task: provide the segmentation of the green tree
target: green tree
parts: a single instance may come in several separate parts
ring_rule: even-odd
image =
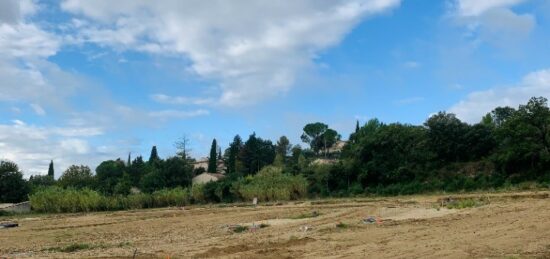
[[[71,165],[61,176],[58,181],[58,183],[61,187],[68,188],[68,187],[80,189],[85,187],[90,188],[93,186],[94,180],[91,169],[87,166],[81,165],[80,166],[76,165]]]
[[[159,170],[155,168],[151,168],[153,169],[146,174],[145,174],[141,180],[140,184],[141,188],[144,192],[151,193],[155,191],[155,190],[159,190],[165,187],[166,183]]]
[[[97,189],[103,192],[109,194],[113,194],[115,186],[123,175],[125,171],[125,166],[123,161],[119,159],[115,160],[110,160],[102,162],[96,169],[96,179]]]
[[[318,155],[320,150],[324,150],[326,157],[328,149],[334,145],[340,138],[340,135],[334,130],[329,128],[328,125],[318,122],[316,123],[311,123],[306,125],[303,130],[304,131],[301,137],[302,141],[309,144],[311,149]]]
[[[216,139],[213,139],[210,151],[210,156],[209,156],[207,172],[212,173],[216,173],[217,171],[217,146]]]
[[[303,129],[303,133],[301,136],[302,141],[309,144],[311,149],[317,154],[321,147],[320,141],[321,143],[321,137],[325,132],[328,128],[328,125],[325,124],[320,122],[315,122],[317,123],[312,123],[305,125]]]
[[[127,167],[131,167],[131,152],[129,152],[126,165]]]
[[[234,174],[238,172],[237,167],[239,155],[240,152],[243,147],[243,143],[241,137],[238,135],[236,135],[226,151],[227,156],[226,154],[227,172],[229,174]]]
[[[492,120],[496,126],[500,126],[510,118],[516,113],[516,109],[509,107],[496,107],[491,113]]]
[[[148,171],[147,171],[149,167],[145,162],[142,157],[143,156],[137,156],[132,162],[129,168],[128,167],[128,172],[132,181],[132,185],[135,186],[139,186],[141,179]]]
[[[363,187],[392,184],[412,181],[424,171],[424,166],[431,157],[426,145],[427,139],[427,132],[426,128],[417,126],[405,125],[397,123],[386,125],[381,123],[376,120],[371,120],[360,131],[359,137],[356,143],[351,143],[343,155],[346,166],[351,172],[344,177],[353,181],[359,181]]]
[[[290,150],[291,147],[289,139],[285,136],[281,136],[277,142],[276,146],[276,150],[277,154],[279,154],[284,158],[285,158]]]
[[[273,166],[283,168],[285,164],[283,156],[279,153],[277,153],[274,159]]]
[[[113,192],[115,194],[122,195],[126,195],[130,194],[130,191],[132,187],[132,180],[129,174],[125,172],[124,172],[122,177],[119,180],[114,187]]]
[[[325,158],[328,154],[329,148],[331,148],[336,142],[340,140],[341,136],[334,130],[329,128],[322,134],[320,144],[322,144],[322,149],[323,149],[325,153]]]
[[[160,160],[160,157],[158,156],[157,147],[155,146],[153,146],[151,152],[150,157],[148,161],[150,163],[154,163]]]
[[[190,186],[192,182],[193,175],[193,165],[189,161],[178,156],[172,157],[165,160],[163,167],[160,173],[166,184],[166,188],[185,187]]]
[[[0,161],[0,202],[7,203],[13,203],[20,202],[24,201],[28,199],[28,194],[30,189],[28,183],[23,178],[23,174],[19,170],[18,166],[14,163],[9,161]]]
[[[469,125],[460,121],[453,113],[440,112],[432,116],[424,124],[428,129],[428,141],[430,148],[436,155],[440,162],[454,162],[465,161],[468,156],[468,147],[466,144],[466,136],[469,130]]]
[[[497,129],[497,135],[499,146],[494,158],[499,169],[508,175],[522,173],[524,179],[540,177],[546,174],[550,174],[550,110],[547,104],[547,99],[540,97],[532,97],[526,105],[520,105],[519,109],[511,114],[504,112],[506,117]]]
[[[54,167],[53,160],[51,160],[49,166],[48,170],[48,174],[47,175],[53,179],[54,177]]]
[[[46,187],[50,186],[55,185],[56,181],[51,177],[48,175],[34,175],[30,177],[28,182],[31,190],[31,192],[33,192],[38,189],[42,187]]]
[[[239,155],[239,159],[242,163],[243,169],[243,173],[246,175],[254,174],[264,167],[273,163],[275,156],[275,147],[270,140],[264,140],[258,137],[257,138],[254,132],[245,143]]]

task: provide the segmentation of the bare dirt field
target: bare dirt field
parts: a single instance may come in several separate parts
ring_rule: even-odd
[[[0,229],[0,258],[50,257],[61,258],[103,257],[110,258],[237,258],[444,258],[550,258],[550,203],[549,192],[525,192],[517,193],[451,195],[452,201],[481,197],[487,202],[478,206],[460,209],[448,209],[440,204],[450,196],[412,196],[389,198],[334,199],[328,200],[293,202],[278,205],[253,207],[232,205],[159,209],[79,214],[31,215],[15,217],[0,217],[0,221],[15,221],[21,225],[16,228]],[[248,230],[237,233],[234,225],[249,226]],[[374,222],[362,222],[368,216],[373,216]],[[264,224],[262,229],[251,225]]]

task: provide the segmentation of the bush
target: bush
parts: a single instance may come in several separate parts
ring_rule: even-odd
[[[180,187],[173,189],[165,189],[157,191],[152,194],[133,194],[126,196],[104,196],[97,192],[86,188],[81,190],[73,189],[64,189],[57,187],[50,187],[39,190],[30,196],[31,205],[33,210],[40,212],[58,213],[69,212],[83,212],[100,211],[121,210],[173,206],[181,206],[190,204],[190,197],[189,190]]]
[[[57,187],[50,187],[39,190],[30,196],[30,202],[33,209],[40,212],[85,212],[101,210],[103,205],[105,204],[104,200],[105,198],[97,192],[89,189],[75,190],[77,189],[64,189]]]
[[[259,173],[254,176],[250,176],[244,179],[242,183],[238,187],[237,193],[245,200],[252,200],[255,196],[260,201],[289,200],[298,199],[307,196],[307,188],[308,184],[305,178],[300,175],[295,176],[286,174],[283,173],[281,168],[270,166],[266,166]]]
[[[190,195],[188,189],[184,189],[179,187],[172,189],[165,189],[157,191],[152,194],[154,202],[154,206],[157,207],[175,206],[179,207],[190,204]]]
[[[204,192],[204,184],[194,184],[191,189],[191,197],[194,203],[202,203],[206,202]]]

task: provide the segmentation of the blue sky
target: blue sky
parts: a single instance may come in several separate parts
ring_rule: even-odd
[[[130,0],[110,1],[63,0],[59,1],[4,0],[0,4],[0,158],[16,161],[27,175],[45,173],[50,159],[55,160],[57,177],[71,164],[85,164],[94,168],[100,161],[141,154],[147,158],[152,145],[157,145],[161,156],[166,157],[175,154],[174,141],[184,135],[190,139],[193,156],[200,157],[206,155],[213,137],[225,148],[236,133],[245,139],[254,131],[261,137],[275,140],[282,135],[288,136],[294,144],[298,144],[301,130],[306,123],[319,121],[327,123],[346,139],[356,122],[376,118],[386,122],[423,123],[430,114],[443,110],[451,111],[466,122],[474,123],[496,106],[522,104],[532,96],[550,96],[550,0],[448,0],[442,1],[380,0],[220,1],[165,0],[161,1]]]

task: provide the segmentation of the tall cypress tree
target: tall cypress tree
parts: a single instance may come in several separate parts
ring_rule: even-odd
[[[159,157],[158,155],[156,146],[153,146],[151,152],[150,157],[148,161],[151,162],[157,161],[161,159]]]
[[[357,134],[359,131],[360,129],[359,122],[357,119],[356,124],[355,133]]]
[[[52,159],[49,165],[48,172],[48,176],[52,178],[53,180],[54,176],[54,168],[53,161]]]
[[[131,152],[129,152],[127,162],[127,167],[130,167],[131,165]]]
[[[212,145],[211,147],[210,154],[207,171],[210,173],[216,173],[217,169],[217,144],[216,139],[213,139]]]

